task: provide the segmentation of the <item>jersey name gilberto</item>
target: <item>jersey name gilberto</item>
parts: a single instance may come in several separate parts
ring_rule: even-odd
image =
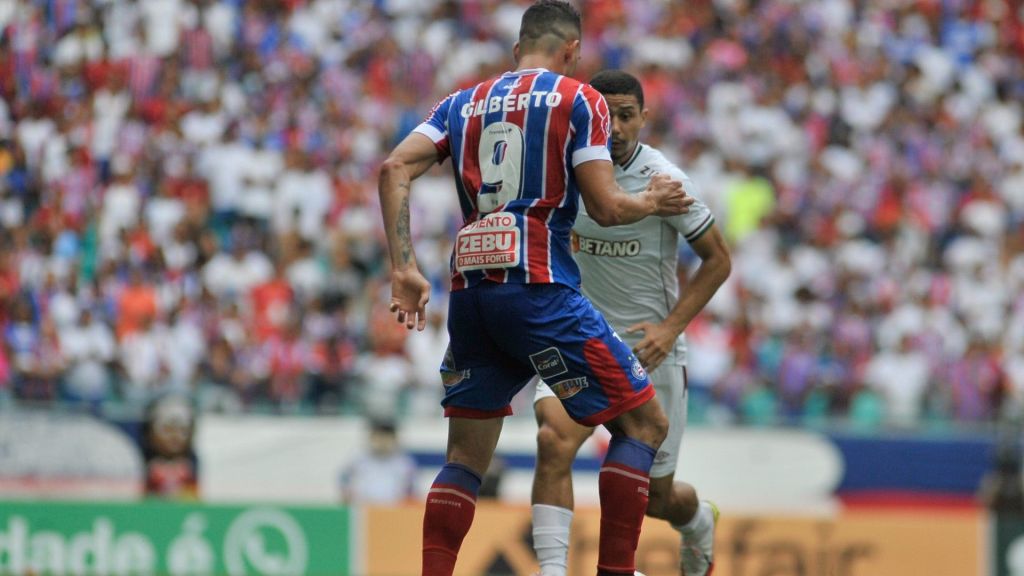
[[[523,111],[531,105],[531,98],[534,106],[546,106],[550,108],[555,108],[561,103],[563,96],[558,92],[538,91],[533,93],[511,94],[503,97],[495,96],[490,98],[464,104],[460,109],[460,113],[463,118],[469,118],[475,116],[481,116],[487,113]]]

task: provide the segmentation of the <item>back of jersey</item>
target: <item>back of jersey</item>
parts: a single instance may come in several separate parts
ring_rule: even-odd
[[[430,138],[438,149],[439,161],[450,155],[465,224],[456,239],[452,262],[452,290],[464,288],[485,280],[514,283],[561,283],[578,289],[580,274],[569,250],[569,232],[577,214],[579,197],[572,168],[589,160],[611,160],[608,147],[610,128],[608,109],[603,97],[588,85],[541,68],[507,73],[452,95],[439,103],[416,130]]]

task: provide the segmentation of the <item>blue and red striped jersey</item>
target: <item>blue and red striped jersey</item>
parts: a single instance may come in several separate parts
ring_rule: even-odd
[[[437,104],[416,131],[432,139],[437,149],[439,162],[450,156],[464,221],[452,255],[452,291],[467,287],[486,279],[502,283],[560,283],[578,289],[580,273],[571,255],[569,237],[579,207],[579,194],[573,171],[574,167],[591,160],[610,160],[610,118],[604,97],[589,85],[543,69],[529,69],[507,73],[451,95]]]

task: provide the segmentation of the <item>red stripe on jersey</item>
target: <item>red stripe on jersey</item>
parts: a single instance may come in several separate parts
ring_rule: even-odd
[[[526,131],[526,119],[527,109],[517,109],[504,113],[504,121],[519,126],[525,135]],[[519,96],[530,92],[535,84],[539,74],[532,74],[532,75],[520,77],[518,86],[511,91],[509,95]]]
[[[524,226],[526,231],[528,250],[527,266],[529,282],[534,283],[551,283],[550,262],[550,246],[549,237],[550,231],[547,222],[554,208],[536,205],[525,210]]]
[[[546,150],[544,196],[537,204],[525,211],[527,217],[525,225],[528,244],[528,275],[530,282],[543,283],[551,282],[550,232],[548,221],[554,208],[562,203],[567,189],[567,172],[570,160],[566,156],[567,145],[570,136],[572,108],[578,85],[563,77],[559,79],[554,90],[563,96],[559,107],[549,112],[546,129]]]
[[[546,166],[544,200],[542,205],[551,206],[557,206],[561,203],[566,190],[568,168],[571,164],[571,158],[567,157],[567,145],[570,139],[571,119],[573,104],[579,85],[564,78],[560,78],[554,90],[562,95],[560,106],[549,115],[547,130]],[[555,167],[561,167],[561,170],[551,170]]]
[[[529,94],[535,84],[539,74],[532,74],[519,78],[519,83],[514,89],[509,92],[509,95],[517,97],[522,94]],[[503,116],[503,121],[519,126],[526,133],[526,121],[527,109],[517,109],[510,112],[505,112]],[[485,277],[489,280],[500,283],[507,282],[507,270],[496,269],[487,271]],[[502,207],[500,205],[495,211],[500,211]],[[526,234],[527,238],[530,236]]]
[[[460,174],[462,178],[464,187],[473,205],[476,206],[478,194],[482,184],[482,177],[479,164],[478,149],[482,131],[483,115],[472,114],[465,124],[461,158],[462,165]],[[476,102],[480,100],[486,101],[491,88],[499,78],[494,78],[478,85],[469,102],[475,106]]]
[[[450,290],[453,291],[464,289],[466,286],[466,281],[463,275],[460,272],[456,271],[452,273],[451,286]]]
[[[434,145],[438,155],[439,162],[443,161],[444,159],[448,157],[450,153],[449,148],[449,137],[446,135],[440,140],[434,143]]]
[[[592,89],[588,90],[583,90],[582,93],[592,111],[592,116],[591,127],[589,136],[590,140],[590,145],[594,146],[601,145],[606,145],[610,136],[610,113],[605,99],[595,90]]]
[[[466,194],[474,208],[472,214],[465,220],[464,225],[477,220],[478,212],[476,208],[477,198],[482,181],[479,164],[478,151],[482,128],[483,117],[478,115],[471,115],[469,119],[464,123],[462,145],[462,152],[460,156],[462,165],[459,172]],[[494,78],[476,86],[469,104],[474,105],[477,100],[482,99],[486,100],[491,88],[499,78]],[[460,272],[454,271],[452,279],[451,290],[458,290],[466,287],[466,279]]]

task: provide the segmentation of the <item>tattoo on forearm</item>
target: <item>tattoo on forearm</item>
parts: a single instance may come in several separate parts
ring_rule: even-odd
[[[404,264],[410,261],[412,251],[410,221],[410,212],[408,190],[409,192],[409,183],[403,182],[397,186],[406,192],[402,199],[399,209],[397,224],[397,233],[400,245],[401,255],[401,263]]]

